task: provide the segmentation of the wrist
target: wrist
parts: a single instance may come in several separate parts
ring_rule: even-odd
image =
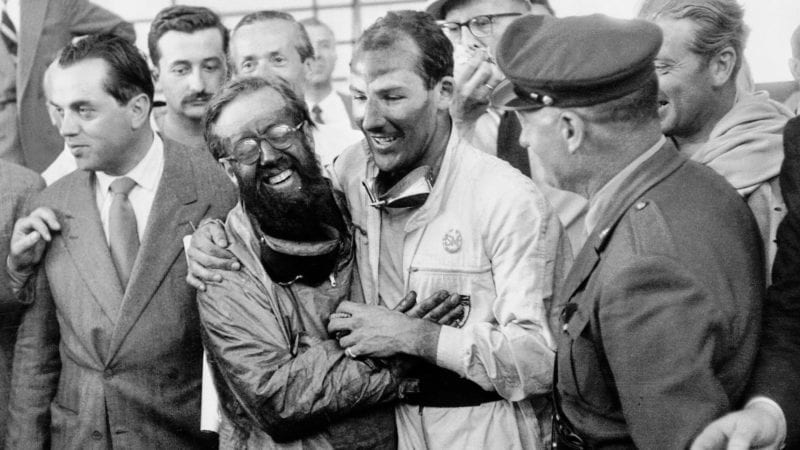
[[[420,357],[435,364],[439,338],[442,326],[436,323],[422,319],[410,319],[414,321],[414,326],[412,329],[412,338],[409,346],[405,351],[407,354]]]
[[[12,261],[11,255],[8,255],[6,262],[6,269],[9,279],[9,283],[11,290],[14,294],[18,294],[23,289],[29,278],[33,275],[35,266],[27,266],[23,265],[20,267]]]

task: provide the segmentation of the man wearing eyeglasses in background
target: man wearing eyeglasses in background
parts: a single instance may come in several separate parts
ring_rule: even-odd
[[[489,97],[495,86],[504,79],[493,58],[496,43],[508,25],[517,17],[526,14],[553,15],[554,11],[546,0],[435,0],[428,3],[426,11],[433,15],[446,35],[454,45],[454,77],[456,87],[450,111],[456,131],[478,149],[504,160],[535,181],[553,207],[566,230],[573,249],[579,249],[586,237],[582,219],[586,211],[586,200],[576,194],[554,188],[544,181],[548,178],[539,162],[530,160],[526,149],[519,145],[520,123],[515,115],[498,111],[490,106]]]

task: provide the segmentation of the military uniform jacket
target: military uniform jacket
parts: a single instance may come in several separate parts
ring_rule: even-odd
[[[624,183],[583,247],[557,296],[559,302],[568,302],[563,310],[558,339],[557,395],[561,410],[582,437],[599,448],[686,448],[706,424],[738,405],[755,358],[764,283],[761,246],[757,226],[746,204],[719,175],[686,159],[669,143],[638,167]]]

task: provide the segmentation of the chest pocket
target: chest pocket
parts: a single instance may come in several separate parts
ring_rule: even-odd
[[[560,331],[559,352],[566,352],[567,358],[559,358],[558,381],[563,396],[577,400],[587,408],[598,413],[605,413],[618,409],[618,398],[608,386],[613,386],[613,380],[607,365],[602,356],[602,346],[595,338],[592,332],[590,312],[578,308],[567,323]]]
[[[456,293],[470,297],[461,304],[465,307],[465,320],[460,321],[460,326],[469,323],[481,321],[495,321],[491,308],[496,295],[491,266],[485,267],[465,269],[413,266],[409,267],[409,289],[418,293],[418,300],[423,300],[439,290],[446,290],[451,293]]]

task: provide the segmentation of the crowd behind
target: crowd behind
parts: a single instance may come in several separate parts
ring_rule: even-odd
[[[596,15],[559,17],[546,0],[429,0],[424,11],[391,11],[364,30],[353,46],[348,92],[336,92],[331,81],[337,57],[332,29],[317,17],[298,21],[286,11],[253,11],[228,30],[214,11],[200,6],[172,5],[155,15],[147,38],[150,64],[136,47],[131,24],[87,0],[4,0],[0,25],[0,258],[0,441],[7,449],[53,448],[400,449],[800,448],[800,164],[800,91],[781,103],[754,87],[744,55],[748,29],[737,0],[645,0],[631,21]],[[790,71],[800,83],[800,26],[791,38]]]

